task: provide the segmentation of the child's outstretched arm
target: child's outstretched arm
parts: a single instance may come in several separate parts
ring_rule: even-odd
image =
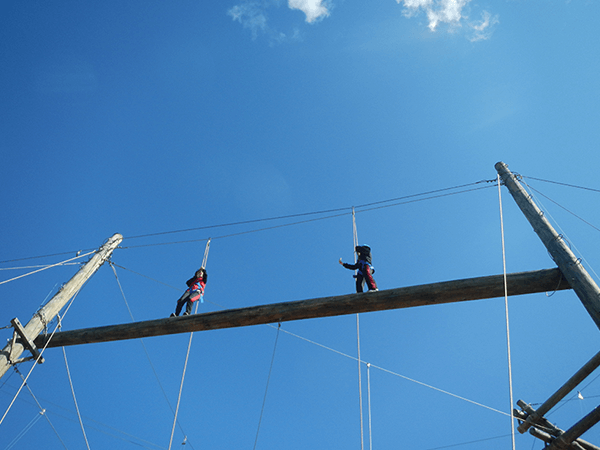
[[[358,264],[351,264],[343,263],[341,257],[339,261],[339,262],[343,267],[351,270],[355,270],[358,268]]]

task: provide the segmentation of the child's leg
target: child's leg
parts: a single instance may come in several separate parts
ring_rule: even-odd
[[[189,297],[189,293],[187,290],[177,301],[177,303],[175,313],[176,316],[180,316],[179,315],[182,309],[183,305],[187,300]]]
[[[358,293],[362,293],[363,291],[364,278],[362,274],[359,271],[356,276],[356,292]]]
[[[192,312],[192,307],[193,303],[192,301],[188,299],[187,301],[186,308],[186,312],[189,316]]]
[[[370,267],[367,265],[364,266],[365,277],[369,290],[377,290],[377,286],[375,281],[371,273]]]
[[[178,300],[176,305],[175,314],[177,316],[179,316],[180,313],[183,305],[183,300],[182,302],[180,298],[180,300]]]

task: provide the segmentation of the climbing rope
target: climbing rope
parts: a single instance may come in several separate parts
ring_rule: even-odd
[[[193,331],[190,334],[186,356],[184,364],[183,372],[179,390],[178,398],[176,407],[174,420],[172,428],[168,450],[171,450],[175,427],[177,422],[177,419],[180,403],[183,386],[186,373],[193,335]],[[210,244],[211,240],[210,237],[207,241],[205,249],[202,263],[202,267],[206,268],[207,261]],[[198,309],[198,300],[194,313],[196,314]]]
[[[506,260],[505,243],[501,190],[501,183],[500,176],[498,173],[498,189],[499,199],[500,217],[502,248],[503,270],[504,287],[505,307],[506,328],[507,342],[508,367],[509,385],[510,408],[511,416],[511,427],[512,449],[515,450],[515,431],[514,420],[512,415],[513,405],[512,367],[511,362],[510,335],[509,321],[508,300],[507,275],[506,268]]]
[[[66,354],[66,351],[64,347],[62,347],[64,358],[67,373],[71,391],[80,425],[86,445],[87,449],[90,450],[90,447],[82,420],[75,393],[74,387],[72,381],[71,375]]]
[[[278,324],[276,337],[272,356],[265,391],[258,424],[257,431],[254,444],[253,449],[254,450],[256,449],[260,428],[264,411],[270,380],[276,351],[281,323]]]
[[[159,386],[168,405],[172,413],[175,414],[175,411],[172,406],[169,400],[165,390],[159,378],[146,346],[145,345],[144,341],[141,337],[139,340],[143,348],[149,363]],[[132,322],[135,322],[135,320],[130,307],[127,300],[118,276],[115,268],[116,264],[111,261],[108,262],[113,270],[116,280]],[[180,422],[177,421],[179,428],[184,435],[186,434]],[[188,442],[186,442],[193,450],[194,448],[192,444]]]
[[[364,450],[364,435],[363,414],[362,391],[361,368],[360,343],[359,318],[359,314],[357,312],[356,316],[357,338],[358,373],[359,395],[360,423],[361,439],[361,450]],[[352,207],[353,235],[354,261],[356,265],[357,259],[357,255],[356,248],[358,245],[357,229],[356,224],[354,207]],[[355,275],[356,277],[356,270]]]
[[[366,364],[367,368],[367,385],[368,391],[367,389],[368,397],[368,412],[369,434],[369,449],[372,450],[372,434],[371,429],[372,431],[371,423],[372,425],[371,418],[371,394],[370,373],[370,369],[371,365],[372,364],[368,363]]]

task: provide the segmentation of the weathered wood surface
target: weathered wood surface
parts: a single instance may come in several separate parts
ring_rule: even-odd
[[[119,245],[123,238],[120,234],[116,233],[103,244],[100,248],[90,259],[52,298],[44,307],[40,309],[26,325],[23,331],[27,339],[34,340],[42,331],[46,324],[50,322],[67,303],[73,295],[78,292],[85,283],[111,255],[115,248]],[[0,377],[2,377],[10,367],[12,362],[18,359],[24,350],[26,345],[18,338],[14,343],[10,343],[0,351]]]
[[[47,346],[54,347],[130,339],[172,334],[254,325],[368,312],[500,297],[504,297],[504,288],[503,275],[491,276],[459,280],[380,291],[271,304],[178,317],[168,318],[125,324],[75,330],[56,333]],[[518,273],[507,275],[509,296],[567,289],[571,288],[559,269],[547,269],[537,271]],[[45,346],[48,336],[39,336],[34,342],[39,347]]]
[[[543,213],[531,199],[529,195],[503,162],[499,162],[494,166],[519,207],[551,255],[555,263],[562,272],[590,315],[595,324],[600,328],[600,289],[560,235],[554,229],[545,217]]]

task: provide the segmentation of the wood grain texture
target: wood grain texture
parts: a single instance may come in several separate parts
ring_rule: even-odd
[[[47,347],[66,346],[164,335],[289,321],[361,313],[500,297],[504,296],[504,286],[503,275],[490,276],[458,280],[380,291],[271,304],[178,317],[167,318],[133,323],[75,330],[56,333]],[[509,296],[558,290],[569,289],[569,285],[558,268],[518,273],[507,275]],[[45,346],[48,336],[39,336],[34,343],[39,347]]]

